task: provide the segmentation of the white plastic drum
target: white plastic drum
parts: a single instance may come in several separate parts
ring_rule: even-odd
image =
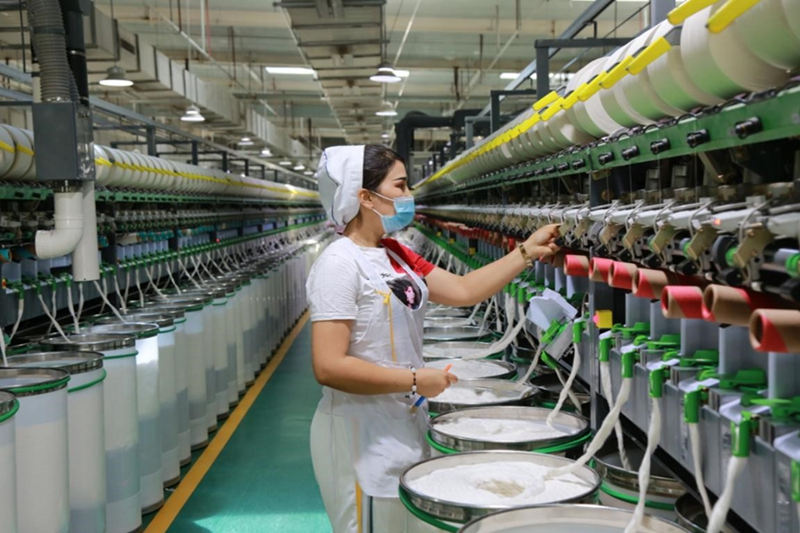
[[[160,406],[159,415],[160,436],[162,455],[161,459],[162,481],[165,487],[175,486],[180,480],[180,465],[178,443],[178,426],[176,380],[176,326],[175,321],[169,314],[149,312],[135,312],[125,316],[132,321],[156,323],[159,327],[158,342],[159,355],[158,366],[158,393]]]
[[[86,333],[103,333],[123,335],[134,335],[136,339],[136,389],[139,442],[138,448],[140,483],[140,507],[145,514],[160,507],[164,500],[161,462],[160,405],[158,385],[159,365],[159,344],[158,340],[159,326],[153,323],[131,322],[125,323],[95,325],[85,329]]]
[[[227,298],[222,335],[224,343],[224,349],[227,361],[227,376],[226,397],[229,407],[231,408],[238,404],[239,397],[238,380],[238,373],[236,357],[236,341],[234,335],[235,321],[234,317],[235,313],[237,290],[236,284],[226,284]]]
[[[5,480],[0,486],[0,514],[3,518],[4,528],[10,533],[17,533],[17,528],[16,466],[15,447],[15,422],[14,418],[20,404],[12,393],[0,391],[0,479]]]
[[[147,304],[144,310],[168,315],[173,319],[176,329],[174,333],[174,368],[175,408],[175,427],[177,435],[177,451],[180,467],[189,464],[191,460],[191,452],[189,416],[188,381],[188,366],[189,362],[188,339],[186,331],[186,313],[202,311],[202,300],[198,300],[195,305],[188,303],[184,304],[156,302],[151,302]],[[162,449],[166,451],[164,445],[167,440],[164,436],[165,426],[169,419],[162,418]],[[170,486],[167,479],[167,468],[164,470],[165,486]]]
[[[107,373],[103,391],[105,456],[106,460],[106,532],[111,533],[128,533],[139,528],[141,521],[139,501],[139,487],[140,483],[138,451],[139,436],[137,406],[136,352],[134,336],[83,333],[76,335],[69,335],[66,341],[60,337],[46,340],[43,345],[60,350],[100,351],[104,357],[104,368]]]
[[[715,34],[708,31],[706,25],[708,18],[725,2],[717,2],[716,4],[700,11],[687,19],[682,28],[680,44],[681,56],[688,74],[702,90],[723,99],[727,99],[743,91],[758,91],[781,85],[787,78],[787,74],[783,69],[777,68],[763,61],[747,48],[745,44],[731,27]],[[787,44],[778,42],[779,46]]]
[[[70,519],[69,530],[90,533],[103,533],[105,528],[106,480],[103,409],[103,382],[107,374],[103,367],[103,354],[96,352],[62,352],[33,353],[10,357],[8,361],[10,367],[23,368],[55,368],[69,373],[68,398],[69,487]]]
[[[69,528],[68,435],[67,424],[67,385],[70,375],[62,370],[46,369],[0,368],[0,390],[13,393],[19,401],[19,410],[15,416],[16,495],[18,527],[20,532],[67,532]]]
[[[208,430],[206,413],[208,405],[207,393],[205,353],[206,349],[206,339],[204,331],[204,318],[212,298],[195,294],[194,296],[186,295],[170,298],[164,301],[172,305],[186,305],[186,322],[185,326],[187,365],[187,383],[189,418],[190,442],[192,450],[200,449],[208,444]]]
[[[461,529],[459,533],[623,533],[632,516],[632,512],[594,505],[552,505],[550,506],[528,507],[494,513],[472,521]],[[673,523],[645,515],[638,533],[686,533],[685,529]]]

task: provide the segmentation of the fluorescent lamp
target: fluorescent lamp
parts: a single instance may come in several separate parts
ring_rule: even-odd
[[[133,85],[133,81],[127,79],[125,70],[121,67],[115,64],[114,66],[107,68],[107,77],[99,81],[99,85],[110,87],[129,87]]]
[[[305,169],[305,165],[304,165],[301,163],[292,167],[292,169],[296,171],[300,171]]]
[[[242,137],[238,143],[241,146],[252,146],[254,143],[250,137],[245,136],[243,137]]]
[[[272,155],[271,151],[267,148],[261,149],[260,156],[265,157],[271,157]]]
[[[409,77],[410,73],[410,71],[406,70],[394,69],[394,71],[395,75],[401,78],[405,78]]]
[[[303,67],[289,67],[267,66],[265,68],[268,74],[291,75],[314,75],[315,73],[314,69]]]
[[[385,139],[389,139],[390,138],[390,134],[386,132],[385,132],[381,134],[381,138]]]
[[[284,166],[290,166],[293,164],[292,161],[288,160],[283,160],[279,162],[279,165]]]
[[[303,173],[304,175],[309,176],[313,175],[314,173],[313,171],[309,170],[305,170]]]

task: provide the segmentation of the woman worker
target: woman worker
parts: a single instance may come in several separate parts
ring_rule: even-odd
[[[312,266],[306,286],[311,311],[313,372],[324,390],[310,428],[313,468],[334,533],[405,532],[407,513],[398,498],[398,477],[404,469],[428,456],[424,437],[428,419],[427,409],[410,410],[420,395],[433,398],[457,380],[455,376],[440,369],[422,368],[423,322],[427,300],[451,306],[471,306],[497,293],[532,261],[556,252],[557,225],[541,228],[505,257],[460,277],[431,264],[395,240],[383,237],[407,226],[414,218],[414,200],[409,190],[404,162],[396,152],[379,145],[329,147],[322,154],[317,172],[320,194],[325,211],[343,236],[329,245]]]

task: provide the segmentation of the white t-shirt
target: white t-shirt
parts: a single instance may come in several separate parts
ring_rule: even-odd
[[[329,245],[312,266],[306,285],[312,321],[337,320],[354,320],[351,341],[361,339],[366,332],[371,320],[371,304],[378,295],[369,283],[369,272],[363,272],[355,258],[342,241],[347,237],[342,237]],[[364,247],[358,246],[375,270],[386,282],[395,295],[404,303],[416,309],[421,299],[421,292],[412,279],[404,272],[399,272],[393,267],[385,247]],[[434,267],[406,248],[405,253],[400,255],[419,276],[424,276]],[[397,252],[397,246],[403,246],[398,243],[391,247]]]

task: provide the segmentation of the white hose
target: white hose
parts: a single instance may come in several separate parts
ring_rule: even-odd
[[[622,430],[621,423],[617,422],[615,425],[615,432],[617,443],[618,453],[620,457],[621,463],[624,469],[629,471],[633,470],[625,449],[623,432]],[[607,361],[600,361],[600,369],[601,383],[603,394],[609,401],[613,397],[612,390],[610,372],[610,363]]]
[[[581,360],[577,342],[574,346],[574,357],[570,374],[566,382],[560,391],[558,400],[555,406],[548,415],[546,422],[549,426],[552,426],[562,407],[567,398],[570,394],[573,383],[578,373],[581,362]],[[577,407],[580,412],[580,406],[578,403]]]
[[[57,331],[68,343],[70,341],[61,327],[55,319],[48,308],[40,292],[37,295],[43,311]]]
[[[111,303],[108,299],[105,291],[101,287],[97,280],[94,280],[93,282],[105,305],[107,305],[121,322],[126,323],[128,322]]]
[[[652,456],[661,439],[661,417],[660,406],[657,398],[651,398],[652,409],[650,423],[648,428],[647,445],[642,461],[640,465],[638,475],[639,491],[637,504],[632,517],[626,528],[624,533],[636,533],[641,530],[641,523],[644,516],[647,494],[650,478],[651,464]]]
[[[688,426],[695,478],[698,492],[700,495],[707,518],[711,515],[712,509],[704,481],[704,477],[702,463],[702,455],[699,428],[698,424],[693,423],[689,423]]]
[[[747,457],[738,457],[732,455],[728,464],[726,480],[723,490],[710,515],[707,529],[707,533],[719,533],[724,524],[731,505],[734,492],[736,479],[746,467],[747,461]]]
[[[546,479],[551,479],[558,476],[572,473],[590,461],[603,445],[611,433],[615,424],[618,420],[622,408],[629,398],[632,386],[632,378],[623,378],[622,384],[616,401],[582,456],[573,462],[566,466],[549,470],[544,477]]]
[[[73,299],[71,287],[70,285],[66,285],[67,295],[67,303],[69,312],[73,320],[74,325],[75,333],[80,333],[80,328],[78,319],[74,309]]]

